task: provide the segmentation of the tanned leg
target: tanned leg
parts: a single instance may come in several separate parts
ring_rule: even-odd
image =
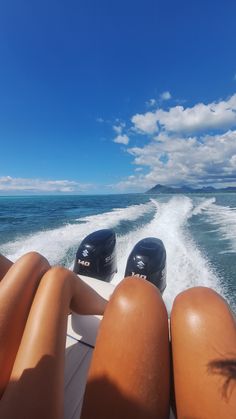
[[[1,254],[0,255],[0,282],[5,275],[12,265],[13,263],[11,261]]]
[[[182,293],[175,299],[171,315],[171,333],[173,360],[174,384],[178,419],[188,418],[205,419],[232,419],[236,417],[236,392],[235,377],[236,341],[236,323],[233,315],[224,299],[212,290],[202,287],[196,287]]]
[[[64,358],[68,308],[70,308],[80,314],[103,314],[107,302],[69,270],[58,267],[49,270],[42,279],[38,288],[32,305],[23,336],[8,385],[5,391],[0,404],[0,418],[5,419],[15,418],[20,419],[58,419],[63,417],[64,368]]]
[[[93,419],[97,418],[110,419],[165,419],[169,417],[169,374],[169,351],[168,318],[166,309],[158,289],[150,283],[144,280],[132,278],[126,278],[116,288],[110,300],[101,324],[90,368],[82,412],[82,419]]]
[[[3,257],[0,262],[4,261],[4,266],[5,274],[0,283],[0,372],[0,397],[1,397],[7,384],[20,343],[33,299],[40,280],[43,275],[50,267],[47,261],[40,255],[36,253],[29,253],[22,257],[13,265],[8,260]]]

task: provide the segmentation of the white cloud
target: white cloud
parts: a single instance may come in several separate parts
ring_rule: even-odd
[[[131,120],[134,125],[134,127],[135,131],[140,132],[144,134],[153,134],[158,131],[157,122],[156,112],[148,112],[144,114],[137,114],[132,117]]]
[[[197,186],[199,184],[216,184],[234,180],[236,183],[236,131],[228,131],[221,135],[206,135],[200,138],[196,137],[179,137],[167,136],[156,137],[156,139],[143,147],[135,147],[128,149],[129,153],[134,156],[134,163],[139,166],[146,166],[150,169],[147,175],[137,175],[120,183],[119,187],[124,188],[142,188],[147,189],[157,183],[172,184],[189,184]],[[165,154],[166,159],[162,159]]]
[[[169,91],[166,91],[161,94],[160,95],[160,99],[164,101],[171,99],[172,96],[171,95]]]
[[[152,99],[147,100],[145,104],[147,105],[145,106],[151,107],[155,106],[157,102],[154,98],[150,98]]]
[[[130,147],[125,150],[133,157],[134,170],[132,175],[117,184],[116,188],[120,191],[135,191],[146,190],[158,183],[173,185],[187,184],[195,187],[203,185],[223,186],[236,185],[236,93],[228,98],[208,103],[198,103],[191,107],[186,107],[178,105],[168,109],[160,108],[152,111],[136,114],[131,117],[131,131],[143,136],[141,142],[142,146]],[[117,136],[118,141],[127,146],[128,142],[123,140],[122,134]],[[140,170],[145,167],[145,171]]]
[[[126,125],[125,123],[121,123],[118,125],[113,125],[113,127],[112,127],[114,131],[118,134],[122,134],[122,132]]]
[[[121,134],[122,132],[122,127],[120,126],[115,126],[114,124],[113,129],[117,134]]]
[[[156,112],[157,121],[163,126],[165,130],[175,132],[196,132],[208,129],[216,129],[230,127],[236,124],[236,94],[226,101],[214,102],[207,105],[200,103],[190,108],[185,108],[182,106],[178,106],[171,108],[168,112],[161,109]]]
[[[81,192],[88,190],[92,187],[92,185],[79,183],[74,181],[64,180],[47,180],[39,179],[19,178],[15,178],[8,176],[0,177],[0,192],[21,192],[44,193],[51,193],[58,192],[62,193]]]
[[[170,92],[168,91],[164,91],[164,92],[160,94],[158,100],[157,100],[153,98],[150,99],[145,102],[146,106],[149,107],[153,107],[158,104],[158,102],[166,101],[171,99],[172,97]]]
[[[129,137],[125,134],[123,135],[118,135],[113,141],[116,143],[127,145],[129,142]]]
[[[197,104],[191,108],[185,108],[179,105],[171,108],[167,111],[162,109],[159,109],[154,112],[149,112],[142,114],[137,114],[132,117],[131,120],[133,124],[133,129],[144,134],[153,134],[160,129],[171,132],[180,133],[193,133],[203,131],[209,129],[222,129],[229,128],[236,125],[236,94],[235,94],[226,101],[214,102],[206,105],[202,103]]]

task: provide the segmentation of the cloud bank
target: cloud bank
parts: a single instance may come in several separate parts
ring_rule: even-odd
[[[160,108],[148,112],[135,114],[131,118],[131,124],[130,128],[137,137],[142,135],[144,146],[127,147],[126,151],[133,157],[133,163],[136,168],[143,168],[142,173],[134,169],[134,174],[120,182],[117,186],[120,190],[136,190],[147,189],[158,183],[173,185],[187,184],[193,186],[213,185],[217,187],[231,185],[236,185],[236,93],[229,98],[208,104],[198,103],[192,107],[174,106],[168,109]]]
[[[79,183],[75,181],[63,180],[46,180],[40,179],[18,178],[14,178],[10,176],[0,177],[0,193],[3,194],[4,192],[19,193],[25,192],[30,193],[75,193],[84,192],[90,189],[92,185]]]
[[[131,155],[133,171],[130,176],[113,185],[104,185],[103,189],[107,192],[113,192],[140,191],[149,189],[158,183],[175,186],[186,184],[194,187],[212,185],[216,187],[236,186],[236,93],[230,97],[209,103],[198,103],[191,107],[177,105],[168,107],[167,104],[175,103],[167,90],[160,95],[157,100],[149,99],[150,110],[132,115],[128,121],[115,120],[113,127],[113,142],[122,145],[122,150]],[[19,178],[4,175],[0,179],[0,195],[9,193],[13,194],[34,193],[38,194],[57,193],[84,193],[98,190],[98,185],[86,184],[70,180],[54,180]],[[148,105],[146,101],[144,108]]]
[[[207,105],[201,103],[197,104],[191,108],[185,108],[182,106],[177,106],[173,107],[168,110],[158,109],[153,112],[147,112],[144,114],[136,114],[131,119],[135,130],[143,134],[153,134],[161,130],[164,130],[169,132],[190,133],[202,131],[208,129],[214,129],[225,128],[233,126],[236,126],[236,93],[230,99],[216,103],[214,102]]]

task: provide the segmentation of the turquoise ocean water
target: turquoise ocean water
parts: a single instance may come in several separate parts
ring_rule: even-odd
[[[14,261],[25,252],[33,250],[38,251],[47,257],[51,264],[62,264],[68,267],[72,267],[76,250],[82,239],[88,234],[98,229],[105,228],[113,228],[117,235],[117,246],[119,279],[123,278],[127,257],[137,241],[145,237],[152,236],[158,237],[163,240],[167,251],[167,287],[163,297],[169,310],[172,305],[174,297],[181,291],[195,285],[203,285],[212,287],[225,297],[234,311],[236,311],[236,194],[196,195],[159,195],[130,194],[128,195],[84,196],[54,196],[0,197],[0,252]]]

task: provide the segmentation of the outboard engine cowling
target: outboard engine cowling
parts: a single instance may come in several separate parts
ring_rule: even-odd
[[[145,279],[151,282],[163,293],[166,287],[166,251],[163,242],[159,239],[153,237],[149,237],[139,241],[134,247],[128,259],[125,272],[125,277],[129,276],[133,276]]]
[[[78,249],[76,254],[76,258],[73,271],[77,274],[88,276],[102,280],[106,282],[110,281],[112,277],[117,271],[116,244],[116,235],[112,230],[108,229],[102,229],[104,230],[99,230],[88,235],[81,243]]]

